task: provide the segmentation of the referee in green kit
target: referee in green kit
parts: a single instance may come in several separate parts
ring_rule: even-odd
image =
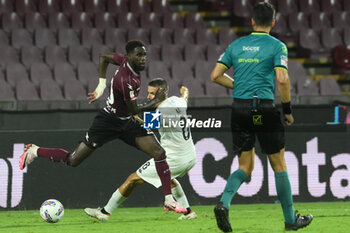
[[[232,230],[229,219],[229,209],[231,201],[242,183],[248,179],[254,167],[255,145],[255,138],[257,137],[263,153],[267,154],[271,165],[274,171],[278,198],[281,204],[285,221],[285,230],[297,230],[310,224],[313,219],[312,215],[301,216],[294,211],[290,181],[284,156],[285,147],[284,126],[281,121],[280,113],[273,104],[274,96],[274,77],[276,77],[283,109],[284,123],[291,126],[294,121],[290,101],[290,83],[288,73],[288,51],[284,43],[268,34],[275,24],[275,9],[270,3],[260,2],[254,6],[251,22],[254,30],[250,35],[242,37],[232,42],[219,59],[211,74],[211,80],[220,85],[233,89],[233,99],[231,123],[233,146],[234,153],[239,155],[239,169],[229,176],[223,195],[214,210],[218,227],[224,232],[231,232]],[[234,70],[233,79],[225,73],[232,65]]]

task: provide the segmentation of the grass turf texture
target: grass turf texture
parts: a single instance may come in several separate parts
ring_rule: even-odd
[[[193,210],[197,213],[199,219],[178,221],[177,219],[180,215],[173,212],[164,212],[161,207],[155,208],[121,208],[116,210],[108,222],[100,222],[86,215],[82,209],[65,209],[65,213],[63,218],[60,222],[53,224],[47,223],[42,220],[39,214],[39,210],[15,211],[0,211],[0,232],[13,233],[46,233],[50,232],[65,233],[75,233],[79,232],[84,233],[110,233],[114,232],[123,233],[162,233],[166,232],[201,233],[211,233],[220,232],[217,227],[213,212],[214,206],[193,206]],[[233,232],[254,233],[259,233],[284,232],[284,222],[281,208],[279,204],[257,204],[241,205],[233,204],[230,209],[230,218]],[[300,230],[297,232],[328,233],[338,233],[350,232],[350,202],[322,202],[320,203],[296,203],[295,207],[299,210],[302,215],[310,213],[314,216],[313,222],[306,228]]]

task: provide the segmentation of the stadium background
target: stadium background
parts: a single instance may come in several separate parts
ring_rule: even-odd
[[[193,130],[194,143],[209,140],[218,147],[205,150],[197,171],[203,172],[184,177],[181,181],[191,204],[215,204],[222,190],[222,180],[229,175],[233,158],[230,145],[229,118],[230,92],[210,82],[209,74],[219,56],[231,41],[250,32],[249,19],[254,0],[212,0],[198,1],[86,0],[82,1],[60,0],[2,0],[0,4],[0,45],[2,53],[0,59],[0,209],[37,209],[43,200],[50,198],[61,200],[66,207],[77,208],[105,203],[115,188],[132,172],[147,159],[145,155],[119,142],[113,142],[100,149],[90,158],[77,168],[71,168],[39,159],[23,173],[18,169],[18,158],[24,143],[32,142],[49,147],[62,147],[72,150],[90,124],[98,108],[104,107],[104,99],[90,106],[85,99],[88,91],[93,91],[97,84],[98,76],[98,54],[108,51],[124,51],[125,42],[130,39],[141,39],[148,44],[148,68],[143,74],[143,83],[141,97],[145,97],[147,80],[156,77],[165,77],[170,85],[170,95],[177,94],[179,85],[186,85],[190,90],[189,114],[201,118],[214,117],[223,121],[223,128],[217,131]],[[295,201],[317,201],[348,200],[350,195],[350,165],[349,126],[349,74],[350,18],[350,0],[317,0],[313,1],[293,0],[270,1],[277,7],[277,24],[272,33],[287,44],[289,51],[289,72],[292,83],[292,95],[297,123],[287,131],[287,151],[293,152],[298,164],[288,169],[298,172],[297,180],[300,186],[293,191]],[[276,198],[269,187],[268,171],[266,158],[257,151],[261,164],[263,181],[252,178],[252,196],[239,195],[233,202],[238,203],[262,202],[267,203],[275,202]],[[137,189],[134,195],[126,202],[124,206],[159,206],[162,199],[161,192],[148,185]],[[313,158],[320,170],[310,167],[304,154],[323,153]],[[338,122],[335,112],[335,106],[340,106],[340,116]],[[109,67],[108,78],[114,73],[116,67]],[[314,151],[308,151],[307,142]],[[199,191],[207,189],[207,193]]]

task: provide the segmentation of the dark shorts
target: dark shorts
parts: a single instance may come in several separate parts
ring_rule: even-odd
[[[121,119],[113,115],[108,113],[101,109],[94,119],[94,120],[83,141],[87,146],[93,149],[97,148],[110,141],[118,138],[128,144],[137,148],[135,141],[135,138],[144,136],[153,135],[153,132],[147,129],[144,129],[139,122],[138,122],[132,117],[129,119]]]
[[[253,108],[253,100],[248,100],[234,99],[232,106],[231,125],[234,154],[239,154],[243,151],[249,151],[255,146],[255,138],[257,137],[263,153],[272,154],[279,152],[285,146],[285,139],[284,126],[281,121],[280,112],[275,107],[272,100],[259,100],[255,108]]]

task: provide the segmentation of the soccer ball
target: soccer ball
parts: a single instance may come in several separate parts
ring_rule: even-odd
[[[42,203],[42,204],[40,208],[40,216],[47,222],[51,223],[55,223],[57,222],[63,217],[64,213],[64,208],[62,204],[57,200],[53,199],[49,199]]]

